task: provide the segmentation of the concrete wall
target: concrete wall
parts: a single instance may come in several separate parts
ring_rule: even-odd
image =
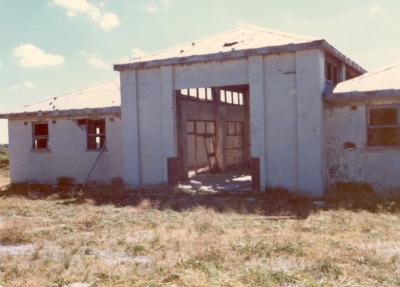
[[[176,109],[174,90],[185,88],[205,87],[244,84],[248,83],[247,59],[221,62],[200,63],[170,67],[164,67],[121,72],[122,121],[123,131],[123,177],[125,182],[132,186],[164,185],[168,180],[167,163],[167,158],[177,156]]]
[[[322,195],[324,187],[323,178],[324,174],[323,151],[323,123],[322,93],[325,84],[324,71],[324,53],[318,50],[300,52],[275,55],[269,55],[264,57],[258,56],[250,58],[251,67],[250,72],[250,103],[252,155],[260,158],[261,186],[283,186],[291,190],[298,190],[308,192],[316,196]]]
[[[81,127],[74,120],[65,119],[56,119],[55,123],[50,120],[46,120],[49,124],[49,151],[32,151],[32,129],[31,120],[9,120],[9,127],[10,176],[12,182],[24,182],[28,181],[49,182],[55,183],[58,177],[66,176],[74,178],[79,182],[84,181],[88,175],[98,155],[97,151],[86,151],[86,131]],[[106,138],[107,150],[102,155],[92,175],[91,180],[94,180],[106,182],[115,177],[122,177],[122,151],[121,120],[114,116],[112,122],[108,116],[106,119]]]
[[[324,118],[326,134],[325,135],[326,148],[325,152],[326,156],[327,183],[331,184],[338,181],[359,181],[371,183],[377,190],[385,193],[395,189],[399,192],[400,184],[400,149],[395,147],[367,147],[367,121],[366,106],[361,104],[351,107],[350,105],[346,106],[331,106],[326,108]],[[347,149],[342,145],[346,142],[351,142],[356,145],[356,149]]]
[[[249,84],[250,95],[251,155],[260,159],[260,178],[262,191],[267,185],[274,186],[278,185],[293,189],[306,191],[319,196],[323,189],[324,158],[322,152],[323,143],[322,104],[322,92],[324,88],[324,53],[318,49],[300,52],[263,56],[252,56],[246,59],[179,65],[172,67],[152,68],[121,72],[122,102],[122,122],[124,132],[123,141],[124,181],[133,186],[153,184],[162,184],[167,182],[167,172],[165,168],[168,157],[177,156],[175,105],[173,91],[181,88],[210,87]]]

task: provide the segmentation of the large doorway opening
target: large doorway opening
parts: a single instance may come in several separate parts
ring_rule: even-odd
[[[203,87],[175,90],[177,106],[178,154],[181,167],[180,185],[189,188],[208,190],[212,192],[225,191],[237,191],[252,190],[252,178],[250,168],[250,135],[249,112],[249,85],[238,85],[234,86]]]

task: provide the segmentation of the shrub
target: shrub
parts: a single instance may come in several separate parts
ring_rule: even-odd
[[[61,177],[57,178],[57,184],[56,191],[61,198],[67,198],[73,195],[74,195],[74,190],[76,186],[75,179],[68,177]]]
[[[331,207],[351,209],[357,210],[362,209],[372,211],[376,211],[378,205],[382,203],[381,197],[375,192],[374,188],[370,184],[362,182],[338,182],[330,186],[329,186],[325,194],[325,201],[327,205]]]
[[[23,243],[30,242],[30,238],[27,232],[28,227],[27,226],[24,222],[18,221],[13,221],[9,220],[11,221],[6,221],[0,229],[0,243],[3,244],[19,244]]]
[[[0,167],[3,168],[8,166],[9,164],[9,159],[7,158],[2,158],[4,159],[0,159]]]
[[[273,209],[284,213],[289,211],[291,214],[295,214],[300,218],[307,218],[310,214],[314,207],[312,201],[311,197],[301,193],[297,192],[292,192],[283,187],[270,187],[266,189],[265,196],[266,196],[265,200],[270,204],[269,209]]]
[[[58,177],[57,180],[57,186],[60,187],[71,187],[75,185],[75,180],[74,178],[66,177]]]
[[[42,184],[34,182],[28,182],[24,183],[15,183],[10,185],[7,189],[3,190],[4,195],[8,194],[19,195],[25,196],[32,199],[36,199],[40,198],[45,197],[52,194],[53,193],[53,189],[51,185],[49,184]]]

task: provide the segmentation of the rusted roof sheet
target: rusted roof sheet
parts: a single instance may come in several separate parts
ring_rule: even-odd
[[[119,79],[112,79],[112,80],[67,93],[60,96],[49,99],[8,111],[0,114],[0,118],[7,118],[38,115],[51,115],[55,116],[64,115],[74,115],[96,113],[119,113],[121,104],[120,93],[120,86]]]

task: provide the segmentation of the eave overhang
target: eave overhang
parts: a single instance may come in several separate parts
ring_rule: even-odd
[[[334,93],[330,93],[324,96],[324,101],[328,104],[338,104],[342,105],[353,104],[364,104],[380,102],[400,102],[400,90],[396,89],[386,90],[366,91],[358,92],[356,91],[352,92]]]
[[[0,119],[16,119],[37,118],[52,118],[75,117],[92,117],[103,116],[107,115],[120,116],[121,112],[121,107],[107,107],[105,108],[100,108],[80,109],[76,109],[48,111],[23,112],[17,113],[4,113],[0,114]]]
[[[123,64],[114,64],[114,70],[120,72],[128,70],[159,67],[159,66],[174,65],[189,64],[201,62],[220,61],[234,59],[246,58],[250,56],[280,53],[301,51],[313,49],[321,49],[332,54],[337,58],[361,73],[365,73],[367,71],[332,46],[326,41],[322,39],[304,43],[275,46],[252,49],[235,50],[227,52],[222,52],[203,55],[196,55],[185,57],[176,57],[164,59],[138,62]]]

